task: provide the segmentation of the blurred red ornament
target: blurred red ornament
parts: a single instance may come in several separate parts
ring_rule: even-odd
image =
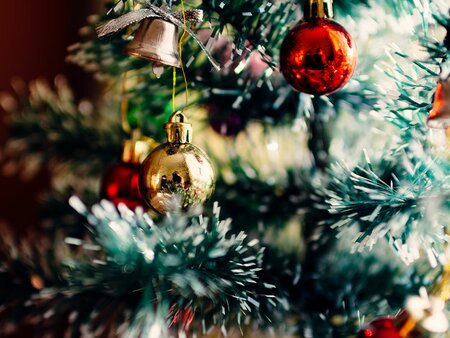
[[[122,157],[122,161],[114,165],[106,171],[102,179],[100,192],[101,198],[109,200],[117,206],[120,203],[122,203],[132,210],[139,206],[144,207],[145,205],[139,189],[139,183],[140,163],[148,154],[150,150],[156,144],[152,139],[141,139],[137,131],[131,140],[126,140],[123,145]]]
[[[110,201],[117,206],[119,203],[123,203],[129,208],[133,210],[138,206],[145,207],[139,189],[139,179],[140,165],[132,163],[118,163],[107,170],[103,178],[101,186],[101,197]]]
[[[420,296],[413,296],[409,297],[406,303],[406,307],[394,318],[388,317],[381,317],[371,322],[367,327],[360,331],[357,337],[362,338],[420,338],[429,337],[448,332],[448,326],[447,316],[445,312],[445,293],[443,298],[428,295],[424,288],[420,291]],[[448,285],[449,278],[444,273],[443,278],[443,284],[436,289],[439,292]]]
[[[445,129],[450,127],[450,75],[445,79],[440,79],[437,84],[433,106],[428,116],[427,125],[431,128],[440,128]]]
[[[400,334],[395,325],[395,322],[393,318],[386,317],[382,317],[371,322],[367,327],[360,331],[357,337],[360,338],[401,338]]]
[[[208,115],[209,121],[211,128],[219,134],[227,136],[234,136],[244,129],[247,121],[239,115],[238,111],[234,110],[230,105],[218,103],[217,101],[212,101],[214,102],[208,105]],[[218,101],[223,98],[217,98]]]
[[[356,46],[351,36],[342,26],[330,19],[317,17],[312,17],[301,22],[290,31],[283,42],[280,52],[280,69],[286,79],[292,87],[299,91],[310,94],[317,95],[330,94],[343,87],[349,80],[353,74],[357,63],[357,53]]]

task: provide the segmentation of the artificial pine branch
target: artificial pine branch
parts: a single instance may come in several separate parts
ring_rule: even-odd
[[[288,30],[289,24],[294,25],[300,18],[292,3],[284,1],[277,2],[256,0],[232,2],[204,1],[199,5],[205,12],[206,17],[210,22],[196,28],[198,33],[210,48],[214,57],[220,61],[223,70],[219,72],[211,72],[211,66],[199,49],[197,44],[189,40],[184,44],[183,55],[188,80],[191,88],[200,92],[200,95],[191,95],[190,105],[201,105],[219,101],[224,112],[234,111],[241,115],[245,121],[256,119],[275,124],[290,122],[298,116],[299,97],[290,87],[286,86],[279,73],[272,70],[277,68],[279,47]],[[160,133],[154,127],[167,119],[171,112],[171,91],[173,79],[172,72],[166,70],[160,78],[156,79],[152,74],[152,64],[124,54],[123,49],[132,37],[125,34],[119,34],[104,42],[92,36],[95,26],[109,18],[104,16],[92,19],[89,26],[82,29],[88,41],[73,45],[70,49],[69,61],[77,64],[89,71],[94,72],[99,79],[112,79],[130,69],[130,88],[127,94],[130,102],[130,121],[140,121],[139,127],[150,132],[154,138],[160,138]],[[333,96],[332,102],[338,108],[339,102],[347,99],[368,104],[365,93],[369,85],[365,84],[356,90],[351,89],[348,95],[340,94]],[[252,74],[251,59],[255,54],[260,55],[262,62],[267,63],[267,69],[258,75]],[[178,72],[176,94],[182,94],[184,90],[181,72]],[[255,99],[261,102],[257,109],[254,104]]]
[[[229,236],[230,221],[219,221],[219,208],[215,206],[215,214],[211,220],[202,216],[188,217],[182,214],[171,214],[164,218],[160,224],[155,224],[147,215],[138,210],[134,213],[122,205],[117,212],[113,205],[104,201],[92,208],[92,213],[88,212],[79,200],[72,198],[71,203],[80,213],[86,216],[91,228],[93,244],[103,251],[101,256],[93,255],[91,262],[71,261],[67,262],[70,272],[68,278],[70,285],[69,291],[74,293],[92,291],[107,294],[117,298],[136,293],[148,293],[153,298],[146,301],[166,309],[175,304],[182,309],[190,309],[195,313],[195,317],[204,321],[203,325],[225,326],[233,317],[241,324],[241,316],[258,310],[261,302],[266,302],[271,299],[271,286],[266,284],[266,291],[258,294],[253,293],[254,287],[259,284],[258,273],[261,269],[263,249],[255,250],[256,240],[247,242],[245,233]],[[74,240],[75,244],[84,245]]]
[[[131,211],[122,205],[118,210],[111,204],[105,201],[93,206],[91,214],[77,198],[71,198],[71,204],[88,220],[91,236],[83,240],[69,237],[64,241],[76,251],[65,260],[66,272],[61,267],[56,270],[63,279],[58,283],[42,280],[38,291],[29,286],[31,301],[29,310],[34,321],[42,321],[43,326],[48,326],[45,330],[57,331],[59,323],[69,320],[72,324],[68,330],[72,332],[116,330],[126,327],[130,336],[152,330],[156,324],[161,331],[161,337],[172,336],[170,332],[177,329],[188,329],[186,322],[175,321],[173,316],[183,311],[191,311],[197,331],[208,330],[210,326],[221,327],[225,330],[227,326],[244,325],[244,317],[250,315],[262,323],[269,320],[268,314],[260,313],[259,308],[275,308],[278,302],[274,295],[274,286],[259,280],[264,249],[257,249],[258,240],[247,241],[245,233],[230,236],[230,221],[219,221],[219,209],[216,205],[214,216],[210,219],[200,215],[170,214],[158,223],[154,223],[142,210]],[[25,286],[15,285],[15,289],[23,293],[30,277],[24,277]],[[7,275],[14,273],[13,263],[3,269]],[[105,323],[106,317],[111,319]]]
[[[265,317],[287,322],[287,332],[297,325],[297,331],[304,335],[345,337],[355,333],[360,312],[369,315],[395,313],[411,290],[416,291],[419,286],[430,286],[429,267],[409,273],[383,261],[387,251],[349,254],[379,244],[376,239],[386,236],[401,257],[410,265],[424,249],[434,267],[447,241],[449,201],[448,159],[432,157],[424,119],[431,105],[438,69],[448,51],[448,40],[434,42],[428,36],[421,41],[430,58],[422,61],[413,60],[403,53],[397,51],[394,71],[388,71],[398,90],[399,96],[373,95],[375,85],[360,82],[360,86],[345,89],[318,103],[338,113],[340,102],[357,115],[378,100],[377,112],[387,113],[387,120],[399,128],[398,146],[388,150],[386,158],[372,165],[333,166],[318,178],[315,168],[299,175],[293,168],[286,185],[265,182],[239,173],[239,163],[233,170],[239,176],[235,183],[219,182],[217,194],[230,214],[239,213],[251,230],[257,229],[261,219],[267,224],[285,225],[292,217],[302,216],[308,225],[305,238],[308,249],[305,257],[291,257],[274,245],[263,262],[261,252],[250,248],[240,234],[227,238],[228,226],[214,217],[209,224],[207,219],[176,215],[155,224],[140,211],[133,213],[123,208],[119,212],[104,202],[90,213],[75,201],[75,205],[91,222],[91,242],[68,238],[67,242],[81,247],[81,256],[67,260],[68,275],[55,266],[56,275],[67,277],[54,287],[38,292],[30,285],[30,273],[22,273],[14,286],[32,296],[29,320],[40,322],[47,332],[67,323],[71,335],[90,332],[100,335],[109,330],[130,337],[153,334],[161,337],[174,333],[167,330],[181,311],[194,309],[196,332],[201,326],[222,325],[223,331],[232,322],[244,322],[238,313],[255,314],[259,301]],[[45,159],[58,159],[82,168],[94,156],[94,174],[99,174],[104,166],[117,158],[120,133],[117,120],[105,123],[116,127],[113,136],[96,128],[96,121],[84,115],[66,92],[50,95],[49,89],[40,86],[22,115],[13,123],[19,136],[14,148]],[[128,93],[136,125],[157,137],[170,112],[170,88],[172,81],[171,72],[166,72],[160,80],[150,77],[151,67],[145,62],[126,57],[121,53],[127,38],[119,35],[107,42],[93,41],[73,47],[72,60],[102,75],[115,77],[130,69],[136,81]],[[294,15],[291,7],[284,13],[281,0],[273,12],[266,10],[272,2],[258,1],[203,1],[203,6],[212,6],[211,14],[213,34],[228,27],[235,46],[233,54],[238,64],[250,56],[252,50],[269,57],[264,60],[275,68],[277,47],[286,31],[284,14]],[[193,103],[207,104],[214,101],[220,91],[233,91],[233,95],[271,107],[250,116],[267,121],[277,120],[281,115],[298,117],[300,108],[308,100],[289,91],[286,109],[272,106],[275,96],[282,96],[283,85],[276,76],[265,73],[262,82],[245,79],[243,73],[231,68],[229,72],[211,75],[210,67],[193,44],[186,43],[184,56],[192,62],[187,70],[194,89],[211,94],[193,98]],[[416,9],[419,2],[387,0],[380,3],[400,17],[400,12]],[[341,14],[354,12],[369,2],[335,1]],[[71,152],[86,141],[83,134],[92,139],[99,135],[105,145],[97,149],[86,147],[75,155]],[[435,13],[435,21],[448,30],[448,16]],[[341,252],[335,249],[345,235],[354,238]],[[14,264],[6,263],[1,281],[7,281]],[[25,257],[16,261],[26,271],[40,270],[22,263]],[[243,104],[239,112],[246,115],[248,106]],[[182,81],[178,81],[177,95],[183,90]],[[43,150],[39,147],[45,139],[48,148]],[[312,148],[324,141],[320,136]],[[424,27],[428,11],[423,10]],[[15,297],[16,304],[27,297]],[[225,82],[224,89],[214,84]],[[277,26],[269,32],[263,28]],[[274,84],[272,95],[266,94]]]
[[[450,16],[446,13],[433,13],[433,18],[436,23],[436,29],[441,27],[446,30],[446,35],[444,40],[439,40],[428,35],[424,35],[420,37],[420,42],[426,51],[429,56],[428,63],[432,63],[440,66],[444,59],[448,58],[450,51]]]
[[[11,96],[3,96],[1,101],[3,108],[8,112],[8,126],[12,136],[2,150],[2,160],[9,163],[7,170],[27,174],[29,169],[44,166],[54,169],[61,163],[68,164],[73,171],[85,177],[99,174],[109,163],[113,163],[120,155],[121,132],[117,117],[105,110],[99,111],[88,101],[76,102],[72,92],[65,79],[58,76],[55,80],[55,89],[52,89],[46,81],[38,80],[31,82],[28,89],[21,83],[16,83],[18,101]],[[96,123],[100,118],[104,123]]]
[[[415,159],[416,165],[405,154],[397,166],[386,163],[380,167],[381,173],[376,173],[370,162],[366,167],[358,166],[351,168],[336,165],[332,167],[332,173],[329,185],[323,189],[323,194],[326,204],[322,207],[330,213],[332,219],[323,221],[333,228],[343,229],[357,223],[360,227],[360,231],[354,239],[354,251],[358,251],[366,247],[372,248],[380,238],[387,237],[405,261],[409,263],[417,258],[418,252],[422,249],[427,251],[432,263],[437,264],[436,260],[444,251],[447,226],[445,220],[450,208],[449,200],[450,194],[450,177],[445,173],[449,171],[430,161],[425,167],[423,159]],[[433,243],[434,251],[429,248],[430,243]]]

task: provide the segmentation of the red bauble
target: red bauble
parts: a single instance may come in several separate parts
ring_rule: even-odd
[[[436,89],[433,105],[428,117],[427,125],[431,128],[437,128],[448,129],[450,126],[450,75],[445,79],[439,79]]]
[[[123,203],[129,208],[133,210],[139,206],[144,207],[144,203],[141,196],[139,188],[139,179],[140,165],[137,163],[126,163],[122,162],[113,166],[109,170],[108,169],[103,177],[101,188],[101,197],[110,201],[117,206],[119,203]]]
[[[388,317],[383,317],[373,321],[364,329],[359,332],[358,338],[401,338],[399,333],[395,326],[395,323],[393,319]]]
[[[288,82],[297,90],[309,94],[320,95],[333,93],[344,86],[353,75],[357,62],[357,55],[356,46],[351,36],[341,25],[327,18],[311,18],[301,22],[290,31],[283,42],[280,52],[280,65],[281,71]]]

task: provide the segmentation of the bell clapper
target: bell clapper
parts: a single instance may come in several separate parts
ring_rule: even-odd
[[[164,71],[164,66],[162,64],[158,63],[153,63],[152,70],[153,74],[159,79]]]

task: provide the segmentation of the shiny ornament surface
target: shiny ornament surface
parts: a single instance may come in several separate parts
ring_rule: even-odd
[[[310,94],[317,95],[330,94],[341,88],[349,81],[355,70],[357,62],[357,53],[356,46],[351,36],[342,26],[330,19],[313,17],[301,22],[290,31],[283,42],[280,52],[280,69],[286,79],[292,87],[299,91]]]
[[[140,190],[146,203],[158,212],[164,214],[178,208],[186,209],[203,204],[212,195],[215,185],[215,175],[213,167],[208,157],[201,149],[190,143],[192,129],[190,124],[184,122],[184,115],[179,122],[175,122],[177,115],[172,115],[170,122],[165,125],[168,141],[153,150],[145,160],[142,165],[140,177]]]
[[[140,165],[132,163],[118,163],[107,170],[103,177],[100,192],[101,198],[109,200],[117,206],[119,203],[123,203],[129,208],[133,210],[138,206],[145,207],[139,189],[139,179]]]
[[[450,76],[445,79],[440,79],[437,84],[433,106],[428,116],[427,125],[431,128],[438,128],[445,129],[450,127]]]
[[[178,27],[171,23],[160,19],[144,19],[140,25],[132,41],[125,49],[127,53],[159,64],[176,67],[180,67],[180,61],[178,49]]]
[[[215,183],[214,172],[211,163],[202,150],[192,144],[179,144],[165,143],[156,148],[147,158],[143,163],[140,182],[141,189],[144,200],[153,208],[160,213],[163,214],[178,206],[173,205],[174,194],[178,197],[179,206],[184,209],[202,204],[213,194]]]
[[[394,320],[388,317],[384,317],[375,320],[370,323],[366,328],[360,331],[357,337],[360,338],[401,338],[399,331],[396,329]]]

